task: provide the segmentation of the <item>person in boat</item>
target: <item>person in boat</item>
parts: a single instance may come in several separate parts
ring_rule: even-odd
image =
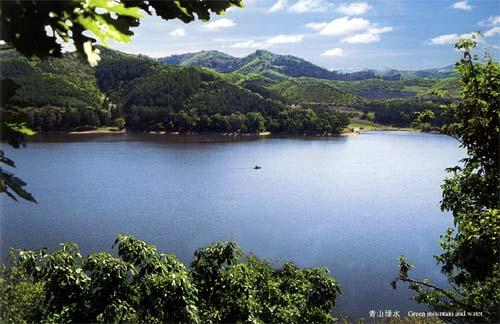
[[[255,165],[254,169],[256,170],[261,169],[261,167],[257,165]]]

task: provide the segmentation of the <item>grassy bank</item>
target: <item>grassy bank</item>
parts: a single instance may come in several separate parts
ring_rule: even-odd
[[[89,129],[76,129],[69,132],[69,134],[98,134],[117,133],[124,133],[126,132],[125,128],[120,130],[119,128],[110,126],[105,126],[107,127],[101,127]]]
[[[357,118],[351,118],[350,122],[348,126],[344,132],[352,132],[353,130],[366,131],[418,131],[413,128],[409,127],[395,127],[388,125],[384,125],[373,122],[368,120],[364,120]]]

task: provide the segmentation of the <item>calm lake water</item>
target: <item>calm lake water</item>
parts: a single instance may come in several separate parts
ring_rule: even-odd
[[[440,252],[438,238],[452,222],[451,216],[440,212],[441,184],[447,167],[456,164],[465,154],[454,139],[447,136],[398,132],[371,132],[352,137],[322,139],[275,138],[235,140],[231,139],[152,135],[50,136],[29,144],[26,149],[14,150],[5,145],[1,146],[17,164],[16,173],[29,183],[28,188],[40,203],[17,202],[1,197],[1,258],[5,261],[8,247],[27,248],[56,248],[60,241],[75,241],[84,253],[110,248],[119,232],[128,233],[154,244],[162,251],[174,254],[189,265],[194,250],[214,241],[235,239],[246,251],[276,262],[290,260],[301,266],[326,266],[341,284],[342,294],[337,301],[337,313],[355,317],[368,317],[369,310],[399,310],[403,316],[410,310],[424,309],[409,300],[411,293],[404,285],[393,291],[389,282],[398,275],[397,257],[403,253],[416,265],[414,274],[444,284],[444,279],[432,256]],[[252,170],[257,163],[262,170]]]

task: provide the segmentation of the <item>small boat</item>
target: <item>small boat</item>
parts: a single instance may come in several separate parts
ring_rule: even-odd
[[[261,169],[261,167],[256,165],[256,166],[252,169],[257,170]]]

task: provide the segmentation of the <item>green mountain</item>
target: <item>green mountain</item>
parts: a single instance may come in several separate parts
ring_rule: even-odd
[[[70,106],[76,108],[90,108],[95,109],[101,106],[103,101],[104,96],[97,87],[93,71],[84,61],[80,61],[74,54],[66,54],[62,59],[49,59],[44,61],[37,59],[28,59],[20,55],[9,49],[0,51],[0,76],[3,78],[9,78],[14,80],[18,86],[15,96],[11,99],[11,103],[17,106],[31,106],[40,107],[49,105],[60,106]]]
[[[123,124],[124,119],[127,126],[141,130],[170,131],[196,131],[251,132],[270,130],[275,132],[312,133],[339,133],[348,123],[347,115],[334,111],[316,113],[311,110],[292,110],[281,101],[265,96],[244,86],[242,82],[234,82],[237,74],[229,78],[210,69],[164,65],[150,58],[121,53],[117,51],[101,48],[102,60],[94,70],[74,54],[66,54],[60,59],[39,60],[25,58],[8,49],[0,52],[0,78],[13,80],[17,88],[15,95],[7,104],[18,109],[28,116],[30,127],[40,131],[70,130]]]
[[[241,66],[240,60],[227,54],[216,51],[204,51],[196,53],[190,53],[179,55],[174,55],[167,57],[158,59],[159,62],[163,64],[178,65],[189,67],[203,67],[210,68],[223,73],[227,73],[232,72],[240,68]]]
[[[281,80],[290,77],[305,77],[332,80],[347,80],[349,81],[379,78],[386,80],[415,79],[413,78],[447,78],[456,76],[453,65],[440,68],[436,68],[417,70],[399,70],[395,69],[373,70],[369,69],[355,72],[337,71],[331,71],[313,64],[303,59],[289,55],[279,55],[263,50],[257,50],[257,51],[243,58],[237,58],[227,54],[217,51],[206,51],[168,56],[157,60],[162,64],[210,68],[222,73],[226,73],[237,72],[243,74],[259,74],[275,80]]]
[[[182,55],[168,58],[174,65],[143,56],[131,55],[101,47],[102,59],[96,68],[92,68],[73,53],[64,54],[62,58],[43,60],[24,57],[3,46],[0,50],[0,78],[14,80],[17,90],[8,104],[25,112],[32,128],[43,131],[80,129],[112,126],[123,127],[124,122],[129,127],[146,130],[191,131],[253,131],[266,129],[278,132],[311,133],[336,132],[345,120],[336,115],[335,111],[348,111],[351,116],[368,116],[378,122],[408,126],[414,118],[414,112],[428,108],[438,109],[432,91],[444,89],[455,95],[458,84],[457,78],[414,78],[393,80],[378,78],[351,80],[327,79],[336,73],[316,66],[302,59],[286,55],[276,55],[266,51],[259,51],[240,59],[215,51]],[[220,73],[221,68],[232,72]]]
[[[3,47],[0,50],[0,79],[13,79],[15,86],[15,95],[9,100],[8,105],[22,109],[27,114],[30,121],[30,126],[36,129],[51,130],[57,130],[63,128],[75,128],[85,125],[97,126],[110,124],[112,116],[116,111],[106,102],[104,93],[98,88],[96,79],[92,69],[86,62],[81,60],[74,54],[67,54],[59,59],[51,58],[43,61],[37,58],[29,59],[18,54],[11,49]]]
[[[306,77],[333,80],[359,80],[373,78],[375,75],[373,71],[364,71],[352,73],[340,73],[335,71],[331,71],[313,64],[303,59],[289,55],[279,55],[263,50],[259,50],[247,56],[240,59],[217,51],[205,51],[180,55],[175,55],[159,59],[159,63],[186,66],[190,66],[207,67],[223,73],[236,72],[243,74],[260,74],[272,79],[284,79],[288,77]]]

